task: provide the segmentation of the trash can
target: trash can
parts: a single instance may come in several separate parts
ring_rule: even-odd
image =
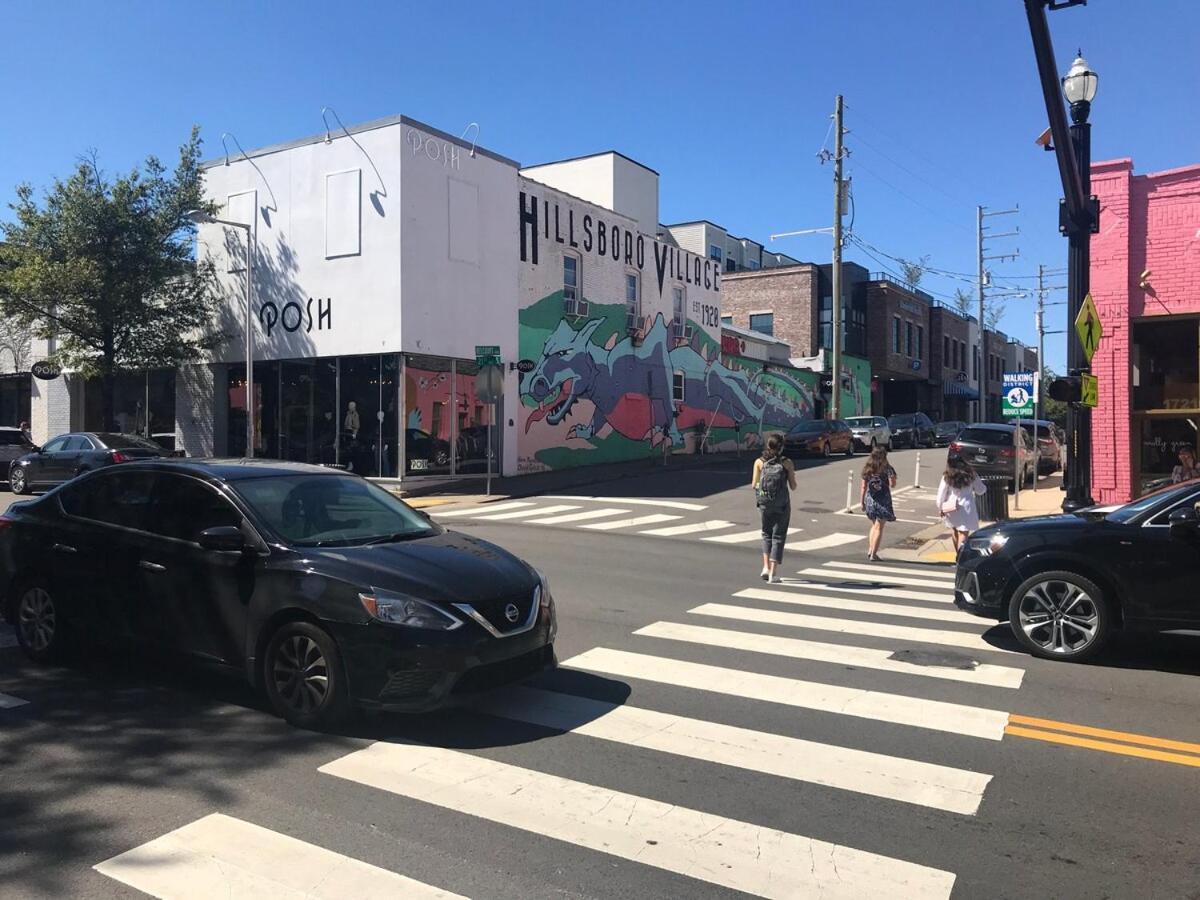
[[[1008,498],[1009,500],[1008,485],[1010,479],[1006,476],[986,476],[981,479],[987,488],[986,493],[979,498],[979,512],[981,521],[1003,521],[1009,517]]]

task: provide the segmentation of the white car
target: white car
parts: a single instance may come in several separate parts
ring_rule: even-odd
[[[848,418],[844,420],[851,430],[855,445],[866,450],[871,450],[878,446],[891,449],[891,434],[886,418],[879,416],[859,416]]]

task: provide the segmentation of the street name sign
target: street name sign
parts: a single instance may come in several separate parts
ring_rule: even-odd
[[[1093,375],[1085,373],[1081,375],[1081,397],[1080,401],[1081,405],[1094,408],[1098,405],[1098,377]]]
[[[501,361],[500,350],[499,346],[491,345],[476,345],[475,350],[476,362],[479,367],[491,366],[501,366]]]
[[[1033,414],[1035,390],[1035,372],[1026,373],[1003,373],[1002,415],[1006,418],[1032,418]]]
[[[1096,306],[1089,292],[1085,297],[1074,323],[1076,332],[1082,346],[1086,360],[1090,364],[1094,354],[1103,335],[1103,327]]]

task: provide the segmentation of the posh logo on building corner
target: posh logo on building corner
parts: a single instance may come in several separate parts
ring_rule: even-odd
[[[667,278],[710,290],[719,291],[720,264],[656,240],[648,242],[642,234],[586,213],[579,217],[571,206],[562,209],[557,201],[538,200],[537,196],[520,191],[519,199],[520,261],[539,265],[539,239],[553,240],[557,243],[592,254],[599,258],[620,262],[643,271],[647,262],[646,243],[651,243],[660,297]]]
[[[302,330],[306,333],[312,332],[314,327],[319,331],[332,330],[332,298],[313,298],[309,297],[305,306],[296,301],[289,301],[280,306],[273,301],[267,301],[260,304],[259,315],[260,322],[269,338],[276,327],[281,327],[286,333],[293,333]],[[314,303],[317,311],[314,316]]]

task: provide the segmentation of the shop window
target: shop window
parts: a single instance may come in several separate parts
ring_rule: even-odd
[[[1134,395],[1133,404],[1135,410],[1200,410],[1200,320],[1172,318],[1170,322],[1136,322],[1132,327],[1131,372]]]
[[[749,324],[750,330],[770,336],[773,336],[773,313],[758,313],[749,315]]]
[[[1140,428],[1135,432],[1139,437],[1138,470],[1138,493],[1147,492],[1170,482],[1174,468],[1180,464],[1179,452],[1187,447],[1197,454],[1200,443],[1200,417],[1144,417],[1140,418]]]
[[[85,383],[83,427],[88,431],[115,431],[127,434],[135,434],[157,440],[174,440],[175,426],[175,387],[176,373],[174,368],[118,374],[114,380],[114,391],[111,421],[105,422],[103,408],[103,382],[99,379],[90,379]]]
[[[337,358],[285,361],[280,366],[280,459],[313,464],[332,465],[337,464],[338,448]]]
[[[449,359],[435,357],[407,355],[404,367],[404,412],[405,475],[447,474],[451,473],[452,451],[452,417],[445,412],[451,407],[454,392],[452,366]],[[473,385],[469,397],[474,400]]]
[[[489,423],[494,472],[498,468],[500,431],[494,405],[481,403],[476,399],[476,378],[480,370],[475,361],[455,361],[454,388],[455,418],[458,427],[454,437],[455,472],[459,474],[484,474],[487,470]]]

